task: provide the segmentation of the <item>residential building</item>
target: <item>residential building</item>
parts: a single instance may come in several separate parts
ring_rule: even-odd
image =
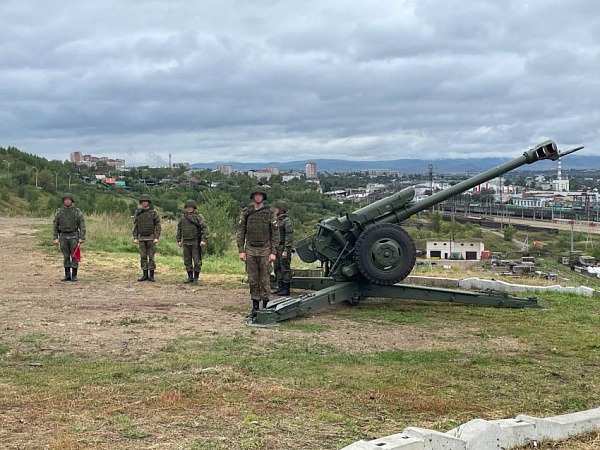
[[[85,155],[80,152],[72,152],[69,159],[73,163],[78,166],[95,167],[98,162],[105,162],[108,166],[113,168],[117,170],[123,170],[125,166],[125,159],[114,159],[103,156],[101,157],[96,157],[89,154],[85,154]]]
[[[309,179],[313,179],[317,178],[317,166],[316,162],[310,162],[305,164],[305,170],[306,178]]]
[[[298,174],[286,174],[282,176],[282,181],[285,183],[290,181],[294,179],[300,179],[300,175]]]
[[[271,178],[272,174],[273,173],[263,170],[251,170],[247,172],[247,175],[252,178],[256,178],[260,180],[263,180],[267,181]]]
[[[218,167],[217,165],[217,170],[225,175],[230,175],[234,173],[234,167],[231,165],[219,165]]]

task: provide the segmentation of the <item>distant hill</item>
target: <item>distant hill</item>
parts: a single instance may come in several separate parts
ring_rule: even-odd
[[[245,170],[260,169],[266,167],[278,167],[283,170],[299,169],[303,170],[306,163],[312,161],[316,162],[319,171],[333,172],[348,171],[357,171],[384,168],[399,171],[403,173],[422,173],[427,172],[429,163],[433,165],[436,173],[480,172],[506,162],[512,158],[476,158],[464,159],[457,158],[453,159],[430,159],[426,160],[410,159],[387,160],[381,161],[360,161],[329,159],[318,159],[287,162],[258,162],[254,163],[232,162],[197,163],[191,166],[195,168],[207,168],[214,169],[219,165],[232,165],[235,170]],[[563,160],[563,169],[600,169],[600,156],[571,155]],[[556,170],[556,162],[548,161],[535,164],[536,170]]]

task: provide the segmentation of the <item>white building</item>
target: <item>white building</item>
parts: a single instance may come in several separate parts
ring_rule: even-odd
[[[438,259],[471,260],[480,260],[484,249],[484,242],[478,242],[434,241],[427,241],[426,244],[427,252],[426,254],[428,259]]]
[[[310,162],[305,164],[305,170],[306,178],[309,179],[313,179],[317,178],[317,164],[314,162]]]
[[[557,179],[552,181],[552,189],[553,191],[564,192],[568,192],[570,189],[570,184],[568,179]]]
[[[366,189],[367,193],[370,193],[381,192],[385,191],[386,187],[384,184],[376,183],[369,183],[366,185]]]
[[[217,170],[225,175],[229,175],[233,174],[234,170],[234,167],[231,165],[219,165],[218,167],[217,165]]]
[[[282,176],[282,181],[285,183],[290,181],[294,179],[300,179],[300,175],[298,174],[286,174]]]
[[[527,207],[534,207],[538,208],[547,206],[550,199],[546,197],[536,197],[532,196],[526,197],[518,196],[514,196],[511,200],[512,204],[516,206]]]
[[[372,177],[383,176],[396,177],[400,177],[400,173],[398,171],[394,171],[390,169],[370,169],[366,171],[368,175]]]
[[[251,170],[247,172],[247,175],[252,178],[256,178],[260,180],[264,180],[268,181],[271,177],[273,173],[263,170]]]

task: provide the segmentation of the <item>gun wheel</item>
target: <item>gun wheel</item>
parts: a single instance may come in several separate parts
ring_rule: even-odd
[[[410,235],[398,225],[392,224],[380,224],[367,228],[358,238],[355,249],[355,261],[363,277],[370,282],[379,285],[392,285],[406,278],[412,270],[416,261],[416,247]]]

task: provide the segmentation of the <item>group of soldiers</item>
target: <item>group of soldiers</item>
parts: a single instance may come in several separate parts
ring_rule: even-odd
[[[293,223],[287,214],[289,208],[285,201],[274,202],[274,211],[263,203],[267,200],[267,192],[263,186],[255,186],[250,193],[251,204],[242,210],[237,227],[236,240],[240,260],[245,261],[252,304],[252,309],[247,317],[255,317],[262,303],[264,309],[269,301],[270,287],[270,276],[273,264],[278,287],[272,294],[283,296],[289,295],[292,281],[291,264],[293,241]],[[74,206],[75,199],[72,193],[65,193],[62,198],[62,206],[56,211],[53,223],[54,243],[60,246],[65,274],[60,281],[78,281],[78,261],[74,256],[75,249],[85,241],[86,229],[84,216],[80,209]],[[184,265],[188,276],[184,283],[198,283],[202,265],[202,250],[206,245],[209,234],[209,228],[206,220],[197,210],[197,203],[193,200],[187,200],[184,204],[185,210],[178,222],[176,239],[183,252]],[[145,194],[139,197],[139,206],[133,217],[133,241],[139,248],[142,276],[137,280],[155,282],[156,263],[154,258],[161,233],[161,223],[159,214],[153,207],[151,197]]]

